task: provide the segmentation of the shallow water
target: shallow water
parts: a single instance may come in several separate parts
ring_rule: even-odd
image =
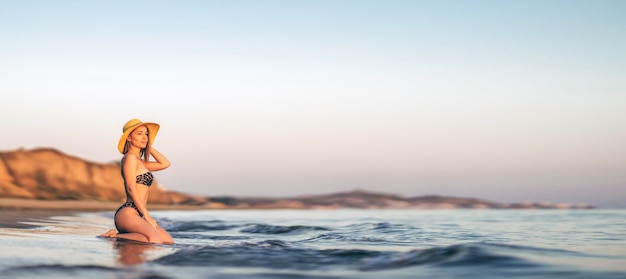
[[[30,230],[0,229],[0,276],[8,278],[309,278],[598,278],[626,278],[626,210],[334,210],[330,211],[300,210],[209,210],[205,211],[156,211],[151,214],[175,237],[176,245],[149,245],[93,237],[112,226],[112,212],[100,214],[90,213],[72,217],[59,217],[40,224],[45,226]]]

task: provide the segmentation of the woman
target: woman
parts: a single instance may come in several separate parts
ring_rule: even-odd
[[[132,119],[123,126],[123,132],[118,145],[118,150],[124,155],[121,161],[121,172],[124,183],[126,195],[126,202],[116,210],[114,220],[118,233],[113,228],[100,236],[133,240],[143,242],[163,244],[173,244],[173,238],[152,218],[147,209],[148,192],[153,181],[152,172],[164,169],[170,166],[170,162],[159,152],[151,146],[160,127],[158,123],[143,122],[138,119]],[[150,155],[157,161],[149,161]]]

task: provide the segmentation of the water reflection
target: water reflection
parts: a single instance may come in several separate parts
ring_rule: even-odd
[[[118,239],[113,242],[113,246],[116,251],[118,256],[117,261],[120,264],[128,266],[132,265],[136,265],[140,264],[144,262],[148,259],[148,251],[155,250],[159,248],[154,244],[137,242],[133,241],[123,240]]]

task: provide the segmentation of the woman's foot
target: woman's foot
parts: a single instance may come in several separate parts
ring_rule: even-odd
[[[112,238],[117,236],[117,231],[115,229],[111,229],[106,232],[100,235],[99,237],[103,237]]]

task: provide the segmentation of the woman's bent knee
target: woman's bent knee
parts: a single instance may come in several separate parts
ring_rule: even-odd
[[[148,236],[148,242],[158,244],[163,244],[163,240],[158,236]]]

